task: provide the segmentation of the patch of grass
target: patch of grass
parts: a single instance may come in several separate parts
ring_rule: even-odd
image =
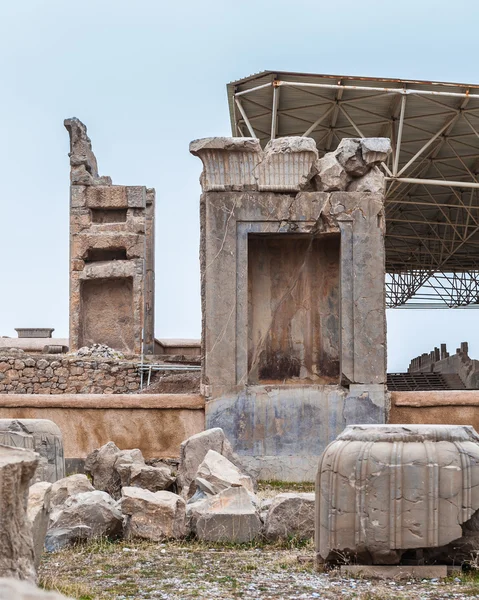
[[[295,492],[315,492],[315,486],[314,482],[287,482],[276,480],[262,480],[258,482],[258,492],[269,490],[270,491],[275,491],[276,493]]]
[[[95,597],[91,593],[91,586],[81,583],[74,583],[64,580],[60,577],[50,576],[46,578],[40,578],[39,585],[40,588],[50,591],[54,591],[65,595],[66,596],[80,600],[95,600]]]

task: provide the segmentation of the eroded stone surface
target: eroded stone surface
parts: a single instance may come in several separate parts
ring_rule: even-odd
[[[268,539],[288,539],[292,538],[301,539],[308,539],[314,537],[315,501],[315,493],[283,493],[277,495],[273,500],[268,510],[265,520],[265,534]]]
[[[32,531],[34,548],[35,568],[38,569],[40,562],[50,518],[50,503],[52,484],[49,482],[37,482],[29,488],[28,504],[27,513],[29,519],[32,526]]]
[[[241,486],[253,494],[254,490],[253,483],[250,477],[242,473],[241,470],[225,457],[213,450],[209,450],[201,464],[199,465],[196,476],[196,481],[198,486],[205,491],[211,494],[217,494],[230,487],[236,487]]]
[[[0,578],[0,600],[69,600],[66,596],[58,593],[44,590],[37,587],[29,582],[6,578]]]
[[[186,534],[186,528],[185,516],[186,510],[186,502],[179,496],[167,491],[159,491],[154,493],[143,489],[132,487],[126,487],[122,489],[121,510],[126,517],[124,533],[125,538],[136,538],[154,541],[161,541],[167,539],[181,538]]]
[[[2,542],[0,546],[0,577],[10,577],[35,581],[36,575],[34,561],[34,551],[31,524],[27,514],[28,492],[30,482],[35,472],[38,461],[38,455],[29,450],[4,446],[0,446],[0,538]]]
[[[238,487],[231,487],[199,503],[190,510],[193,522],[192,526],[198,538],[205,541],[243,543],[249,542],[258,537],[261,531],[261,521],[249,494],[243,486]]]
[[[316,551],[322,560],[333,560],[340,553],[354,556],[361,562],[377,564],[397,564],[405,551],[413,549],[435,549],[446,546],[463,535],[463,525],[471,519],[479,508],[479,436],[472,427],[445,425],[351,425],[325,450],[319,465],[316,488],[317,512]]]
[[[45,419],[0,419],[0,444],[31,449],[39,453],[39,460],[36,472],[34,476],[34,481],[48,481],[52,483],[64,477],[65,469],[62,433],[59,428],[53,421]]]

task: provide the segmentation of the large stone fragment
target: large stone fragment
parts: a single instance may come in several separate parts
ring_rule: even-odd
[[[72,530],[77,527],[89,527],[90,531],[81,530],[81,539],[87,538],[106,537],[114,538],[119,536],[122,531],[122,515],[115,500],[105,492],[95,490],[74,495],[66,500],[60,511],[55,513],[55,517],[50,527],[51,531],[61,529]]]
[[[326,155],[317,161],[316,165],[318,173],[315,179],[319,182],[317,187],[321,191],[340,191],[345,190],[350,180],[349,175],[333,153],[327,153]]]
[[[363,176],[353,180],[348,187],[348,192],[367,192],[377,194],[383,194],[385,190],[385,175],[378,166],[374,166]]]
[[[22,447],[35,450],[40,456],[36,472],[33,481],[48,481],[52,483],[64,477],[65,471],[64,456],[62,434],[59,428],[53,421],[45,419],[0,419],[0,444]]]
[[[51,494],[50,503],[53,510],[63,506],[67,499],[77,494],[93,491],[95,489],[90,482],[87,476],[83,474],[75,474],[59,480],[54,483],[51,488]]]
[[[124,484],[128,484],[131,464],[145,465],[143,455],[139,449],[125,450],[121,450],[112,442],[108,442],[107,444],[89,454],[85,461],[85,471],[92,476],[93,484],[95,488],[106,492],[116,499],[119,499],[121,495],[122,479],[122,474],[124,479]]]
[[[126,465],[119,465],[116,468],[121,478],[121,483],[122,487],[139,487],[154,492],[168,489],[174,483],[175,479],[171,473],[171,469],[165,465],[155,467],[137,463]]]
[[[88,135],[86,127],[78,118],[75,117],[64,120],[64,126],[68,131],[70,138],[70,153],[69,153],[71,169],[71,184],[92,185],[99,176],[98,171],[97,161],[92,149],[91,141]]]
[[[67,600],[69,599],[65,596],[56,592],[46,591],[37,587],[29,582],[6,578],[0,578],[0,600]]]
[[[215,427],[194,435],[189,438],[182,443],[180,449],[180,461],[178,472],[177,482],[180,489],[182,497],[187,498],[192,497],[196,489],[195,480],[198,468],[203,461],[209,450],[213,450],[222,455],[235,464],[239,461],[234,454],[230,444],[221,428]]]
[[[363,159],[362,154],[361,140],[358,138],[343,138],[334,153],[338,161],[344,168],[348,174],[354,177],[359,177],[367,173],[368,167]]]
[[[38,455],[32,451],[4,446],[0,446],[0,572],[0,577],[11,577],[35,581],[36,575],[34,561],[34,551],[31,524],[27,515],[27,510],[29,483],[35,472],[38,462]]]
[[[121,510],[126,517],[124,534],[126,538],[136,538],[157,541],[180,538],[184,536],[186,532],[185,520],[186,502],[179,496],[167,491],[149,492],[151,491],[133,487],[124,487],[122,491]]]
[[[55,552],[69,546],[85,542],[94,537],[91,527],[84,525],[78,525],[78,526],[62,528],[54,528],[47,531],[44,548],[48,552]]]
[[[375,165],[387,159],[387,157],[391,151],[391,143],[389,138],[381,138],[365,138],[361,139],[361,145],[362,157],[367,166]]]
[[[314,537],[315,504],[315,493],[283,493],[276,496],[270,506],[265,521],[265,533],[268,539],[287,539],[291,538],[304,539],[308,539]]]
[[[50,482],[37,482],[29,488],[28,504],[27,513],[29,519],[32,526],[32,531],[34,548],[35,568],[38,569],[43,551],[45,539],[49,523],[50,513],[50,500],[52,485]]]
[[[203,501],[191,509],[192,527],[196,532],[197,537],[201,540],[216,542],[244,543],[252,541],[260,535],[261,529],[261,521],[254,506],[250,495],[244,487],[231,487],[214,496]]]
[[[236,487],[241,486],[251,493],[254,492],[253,483],[250,477],[242,473],[239,468],[226,458],[214,450],[209,450],[203,461],[198,468],[196,479],[196,485],[211,495],[217,494],[230,487]]]
[[[379,564],[397,564],[406,550],[441,548],[463,536],[463,530],[479,508],[479,436],[472,427],[452,425],[350,425],[325,450],[319,464],[316,488],[316,550],[319,561],[334,561],[338,555],[353,555],[360,562]]]

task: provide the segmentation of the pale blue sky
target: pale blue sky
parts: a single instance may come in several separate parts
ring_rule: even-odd
[[[3,0],[0,4],[0,224],[0,335],[15,335],[14,326],[54,326],[59,337],[68,335],[68,135],[62,124],[65,117],[77,116],[87,124],[101,174],[113,176],[113,183],[156,187],[157,193],[156,335],[160,337],[200,337],[200,314],[198,248],[199,240],[198,210],[200,161],[188,154],[188,142],[194,138],[230,134],[225,83],[265,69],[469,82],[479,82],[477,59],[479,48],[477,0],[327,1],[291,0],[226,2],[222,1],[85,0],[79,3],[66,0]],[[479,359],[479,311],[389,311],[389,370],[405,369],[408,359],[445,341],[454,350],[461,340],[469,340],[471,353]]]

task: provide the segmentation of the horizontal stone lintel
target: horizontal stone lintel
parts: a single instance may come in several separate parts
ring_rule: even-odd
[[[479,406],[479,390],[469,390],[453,391],[449,390],[443,391],[395,391],[391,392],[391,400],[392,406],[418,408],[449,406]]]
[[[204,409],[205,403],[204,398],[198,394],[63,394],[59,395],[41,394],[0,394],[0,408],[43,408],[106,409],[173,409],[200,410]]]

